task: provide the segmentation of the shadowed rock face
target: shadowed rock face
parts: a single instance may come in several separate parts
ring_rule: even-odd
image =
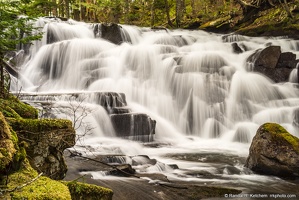
[[[71,121],[66,120],[44,119],[39,120],[37,119],[10,119],[9,123],[15,131],[16,131],[20,141],[25,141],[28,145],[26,146],[26,150],[28,157],[30,163],[33,168],[40,172],[42,172],[47,176],[53,179],[63,179],[67,171],[67,167],[64,160],[63,153],[64,150],[75,145],[75,130],[73,129]]]
[[[247,62],[252,63],[253,63],[253,71],[258,72],[263,74],[275,82],[287,82],[289,78],[289,76],[291,72],[296,66],[298,62],[298,60],[296,60],[296,55],[290,52],[285,52],[281,53],[281,47],[279,46],[269,46],[252,54],[247,60]]]
[[[125,41],[122,39],[121,28],[118,24],[101,24],[101,36],[102,38],[107,40],[115,44],[120,44]]]
[[[144,142],[146,142],[151,141],[153,136],[155,132],[156,121],[151,119],[148,115],[139,113],[126,113],[124,114],[112,114],[110,117],[117,136],[120,137],[134,137],[130,139],[136,140],[140,140],[144,141],[145,140],[144,136],[148,137],[148,140]],[[140,137],[139,139],[137,138]]]
[[[277,124],[273,123],[266,123],[259,128],[252,142],[248,158],[247,158],[245,166],[258,173],[268,175],[273,175],[285,178],[289,178],[294,179],[299,178],[299,139],[289,133],[281,126]]]

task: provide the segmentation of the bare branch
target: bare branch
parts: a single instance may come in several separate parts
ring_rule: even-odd
[[[28,182],[16,187],[12,189],[8,189],[2,190],[0,188],[0,193],[10,193],[23,188],[26,186],[30,185],[31,184],[35,181],[41,176],[44,174],[42,173],[39,174],[39,175]]]

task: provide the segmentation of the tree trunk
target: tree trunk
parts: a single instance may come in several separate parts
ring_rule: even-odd
[[[172,27],[174,26],[172,22],[171,23],[170,15],[170,11],[169,7],[168,0],[164,0],[165,5],[165,9],[167,20],[169,26]]]
[[[124,16],[124,20],[125,24],[129,24],[129,19],[130,9],[130,5],[129,0],[125,0],[125,11],[123,12],[125,12]]]
[[[151,10],[151,27],[154,27],[155,21],[155,0],[152,1]]]
[[[80,20],[83,21],[85,20],[86,11],[86,7],[81,4],[80,7]],[[81,0],[82,3],[84,3],[84,0]]]
[[[4,80],[4,65],[2,59],[2,58],[1,56],[0,63],[0,96],[3,97],[5,96]]]
[[[65,16],[68,20],[70,17],[70,9],[69,0],[65,0],[65,12],[66,16]]]
[[[53,16],[57,16],[57,9],[56,0],[52,0],[53,6],[52,10],[52,14]]]
[[[181,9],[180,11],[181,7],[181,1],[180,0],[176,0],[176,27],[179,28],[181,23],[180,14],[181,16]]]

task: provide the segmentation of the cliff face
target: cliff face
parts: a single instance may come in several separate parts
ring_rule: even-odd
[[[69,148],[75,145],[75,131],[72,125],[71,121],[66,120],[48,119],[14,119],[8,119],[10,125],[16,132],[19,138],[19,142],[26,142],[27,144],[25,148],[28,155],[31,166],[36,170],[51,178],[56,180],[63,179],[67,170],[63,155],[63,151],[67,148]]]
[[[113,194],[112,190],[95,186],[81,185],[75,181],[69,182],[59,182],[52,179],[62,179],[65,175],[67,168],[63,156],[63,151],[67,148],[74,146],[75,142],[75,133],[71,121],[60,119],[45,119],[41,120],[37,119],[37,111],[30,106],[20,102],[13,96],[8,99],[0,99],[0,106],[1,110],[0,115],[0,199],[59,199],[72,199],[74,195],[79,199],[83,199],[84,194],[97,199],[112,199]]]

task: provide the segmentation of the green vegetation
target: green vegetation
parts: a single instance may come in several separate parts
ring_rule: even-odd
[[[5,76],[4,69],[4,63],[5,55],[8,51],[12,51],[18,48],[22,47],[22,45],[27,44],[34,40],[41,38],[41,34],[34,35],[32,31],[36,30],[30,22],[31,19],[30,16],[24,16],[24,6],[31,1],[25,0],[0,0],[0,16],[1,20],[0,23],[0,54],[0,97],[7,97],[9,89],[9,80],[8,82],[9,77]]]
[[[28,146],[28,143],[23,141],[19,142],[16,132],[24,130],[38,133],[44,131],[48,131],[60,129],[72,129],[72,123],[68,120],[35,119],[37,116],[37,110],[19,101],[14,97],[10,95],[5,99],[0,98],[0,107],[5,116],[0,111],[0,199],[15,199],[42,200],[55,199],[59,200],[68,199],[86,199],[86,197],[91,197],[87,199],[100,199],[107,200],[112,199],[113,192],[109,189],[104,188],[97,186],[74,182],[64,182],[56,181],[37,173],[37,171],[32,168],[27,158],[26,150]]]
[[[21,118],[37,119],[38,115],[38,113],[37,109],[36,109],[31,106],[19,101],[16,97],[12,95],[8,95],[8,97],[4,99],[0,98],[0,108],[2,112],[5,117],[19,118],[23,117]]]
[[[61,183],[64,183],[69,188],[72,198],[72,200],[82,200],[86,199],[93,200],[107,200],[112,199],[113,191],[109,189],[97,186],[79,182],[75,181],[72,181],[68,182],[64,181]]]
[[[292,135],[280,125],[275,123],[267,123],[262,126],[264,127],[267,132],[272,134],[273,139],[278,143],[282,145],[285,143],[287,143],[291,145],[298,154],[299,154],[299,138],[296,137]]]
[[[23,118],[17,119],[13,118],[9,118],[8,121],[12,128],[16,131],[22,131],[26,130],[31,132],[34,133],[42,132],[60,129],[73,129],[71,121],[62,119],[21,119]]]
[[[67,187],[63,184],[58,181],[51,180],[49,177],[41,176],[35,180],[34,179],[38,177],[38,173],[32,168],[27,160],[24,160],[19,170],[13,173],[8,176],[8,181],[7,190],[15,190],[9,193],[12,199],[28,199],[33,200],[51,199],[56,200],[71,199],[70,193]],[[25,184],[29,184],[23,187],[21,187]],[[34,181],[30,183],[33,179]],[[16,189],[18,187],[22,188]]]

